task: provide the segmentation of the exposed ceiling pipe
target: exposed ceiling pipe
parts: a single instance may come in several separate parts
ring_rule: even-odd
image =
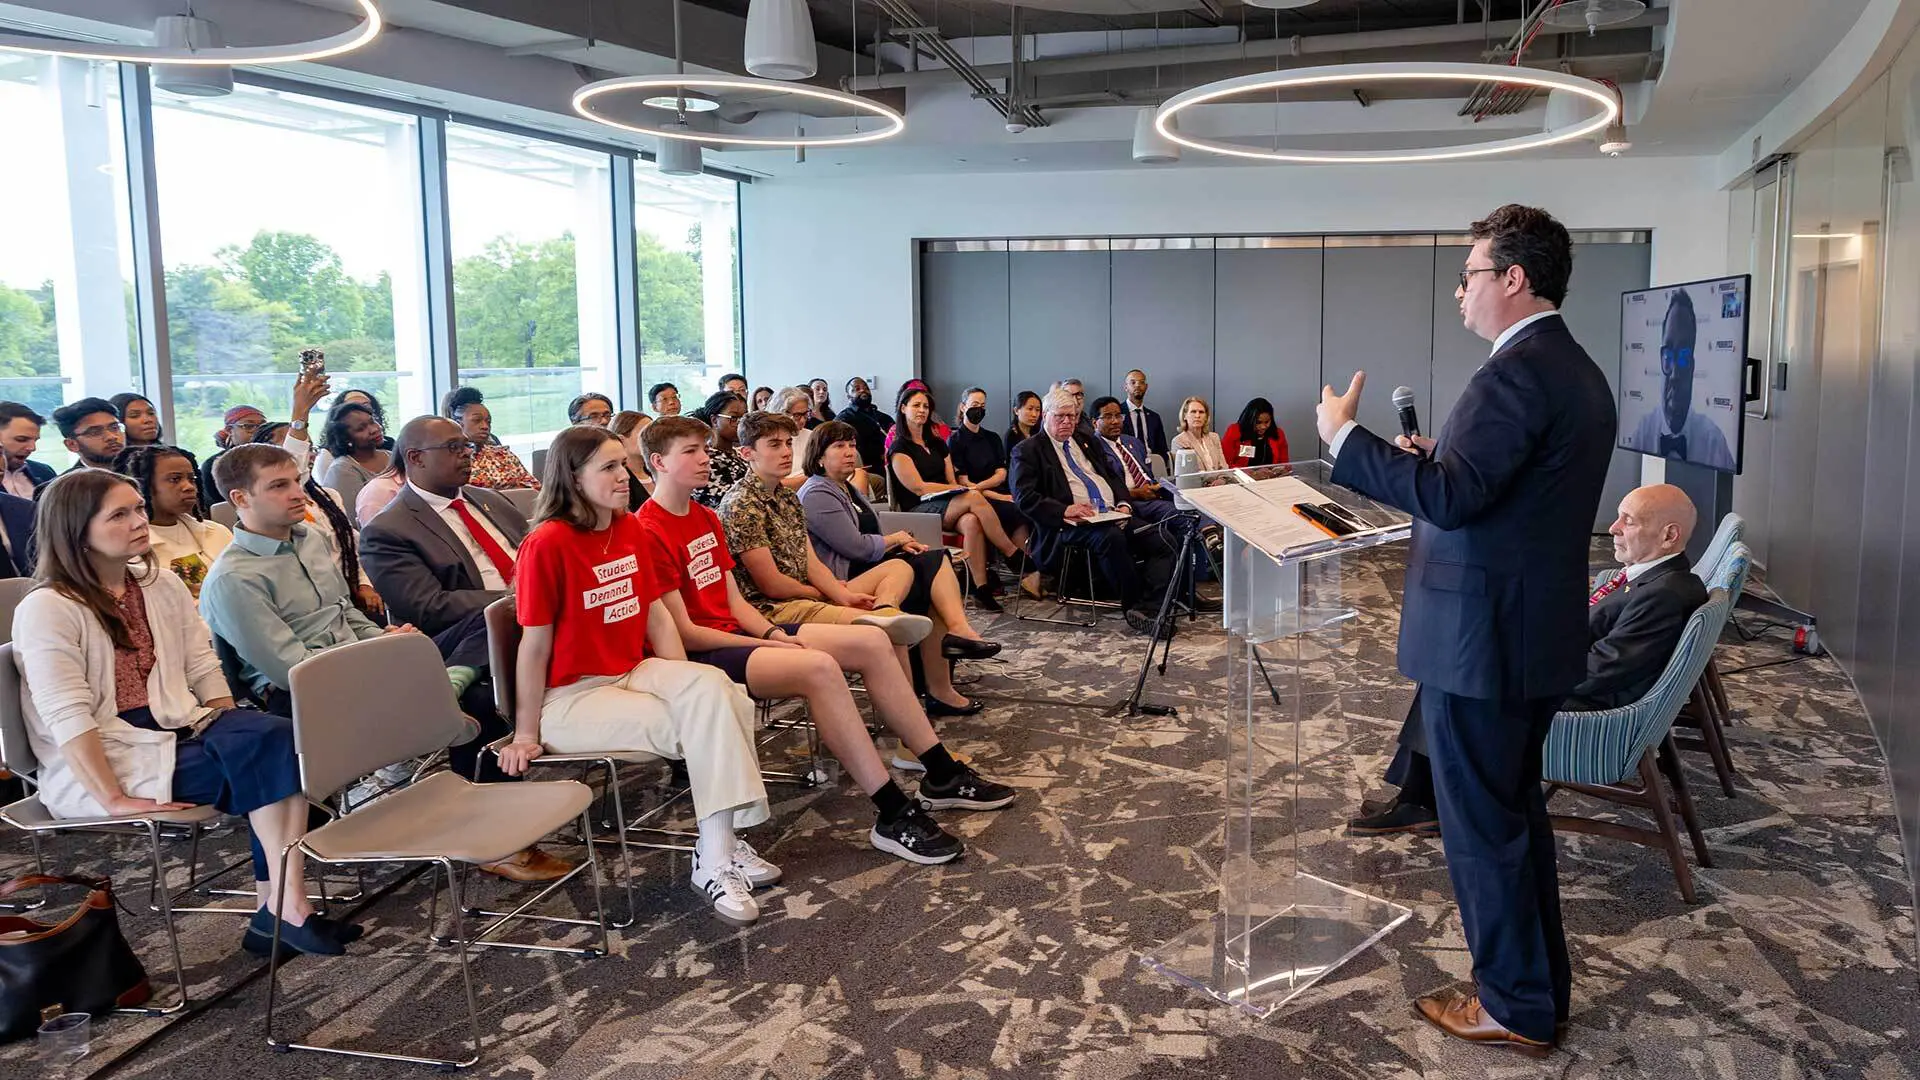
[[[1022,75],[1029,80],[1060,75],[1092,73],[1167,65],[1196,65],[1259,58],[1308,56],[1369,50],[1408,48],[1484,41],[1489,36],[1508,36],[1528,25],[1521,20],[1504,20],[1481,25],[1447,25],[1264,39],[1215,45],[1139,50],[1025,61]],[[1007,78],[1011,64],[956,65],[942,57],[954,70],[935,69],[856,76],[844,81],[845,88],[855,91],[926,86],[957,80],[969,82]],[[1668,8],[1650,8],[1632,21],[1619,24],[1615,29],[1658,27],[1667,24]],[[1584,29],[1546,26],[1541,34],[1585,33]],[[880,0],[882,8],[903,4],[901,0]],[[925,38],[929,45],[936,39],[953,51],[944,39]]]
[[[1029,127],[1043,127],[1048,123],[1041,113],[1029,105],[1011,105],[1005,94],[955,49],[951,43],[918,14],[906,0],[875,0],[875,6],[913,38],[915,48],[922,48],[947,67],[941,69],[903,74],[913,77],[935,74],[942,80],[959,79],[972,88],[975,96],[989,101],[1007,121],[1022,123]],[[843,87],[850,90],[883,88],[877,81],[895,76],[856,76],[843,81]],[[1007,65],[999,65],[998,78],[1008,78]]]

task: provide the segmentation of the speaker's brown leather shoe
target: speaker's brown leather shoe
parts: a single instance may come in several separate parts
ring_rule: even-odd
[[[555,881],[564,876],[573,869],[573,865],[543,851],[535,845],[501,860],[476,866],[478,870],[520,883],[539,883]]]
[[[1552,1043],[1534,1040],[1510,1031],[1482,1009],[1478,994],[1465,994],[1450,990],[1418,999],[1414,1003],[1415,1013],[1447,1034],[1462,1040],[1510,1049],[1532,1058],[1546,1058],[1552,1050]]]

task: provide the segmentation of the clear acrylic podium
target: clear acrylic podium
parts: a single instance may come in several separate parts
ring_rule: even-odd
[[[1266,1017],[1407,919],[1411,909],[1366,894],[1352,884],[1354,848],[1338,831],[1354,807],[1338,780],[1353,733],[1344,722],[1342,665],[1352,663],[1351,650],[1342,651],[1343,633],[1361,614],[1342,591],[1343,564],[1357,585],[1350,557],[1358,551],[1407,539],[1411,526],[1407,516],[1328,482],[1331,465],[1309,460],[1291,464],[1292,475],[1382,530],[1271,556],[1223,525],[1223,616],[1228,635],[1227,700],[1194,711],[1219,723],[1226,765],[1224,850],[1217,910],[1193,929],[1144,952],[1141,960],[1150,969],[1254,1016]],[[1177,482],[1183,489],[1225,474],[1188,474]],[[1396,611],[1371,611],[1370,618],[1396,619]],[[1398,601],[1388,594],[1370,599],[1375,606]]]

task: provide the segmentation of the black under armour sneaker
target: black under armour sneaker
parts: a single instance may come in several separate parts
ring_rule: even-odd
[[[962,764],[945,784],[937,785],[925,778],[920,781],[918,793],[920,803],[929,810],[946,809],[960,809],[984,811],[1000,809],[1012,803],[1016,796],[1015,789],[983,778],[968,765]]]
[[[946,832],[919,805],[911,805],[891,822],[877,821],[870,832],[870,841],[875,848],[913,862],[929,865],[946,863],[960,856],[965,848],[959,839]]]

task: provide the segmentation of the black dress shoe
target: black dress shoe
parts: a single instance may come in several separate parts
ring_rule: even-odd
[[[994,593],[985,587],[976,586],[971,590],[971,595],[976,607],[983,611],[991,613],[1002,613],[1004,610],[995,597]]]
[[[976,715],[984,710],[984,704],[978,699],[970,699],[966,706],[955,706],[929,695],[924,700],[925,711],[929,717],[964,717]]]
[[[1441,833],[1436,811],[1413,803],[1397,802],[1378,813],[1350,819],[1347,834],[1355,836],[1376,836],[1409,833],[1425,836],[1436,837]]]
[[[1002,646],[996,642],[980,639],[969,639],[949,634],[942,641],[942,656],[948,659],[976,660],[990,658],[1001,652]]]
[[[1155,621],[1158,615],[1157,611],[1152,612],[1130,609],[1124,613],[1126,622],[1130,629],[1142,635],[1152,634]],[[1163,639],[1172,639],[1174,631],[1174,620],[1170,618],[1161,623],[1159,637]]]

